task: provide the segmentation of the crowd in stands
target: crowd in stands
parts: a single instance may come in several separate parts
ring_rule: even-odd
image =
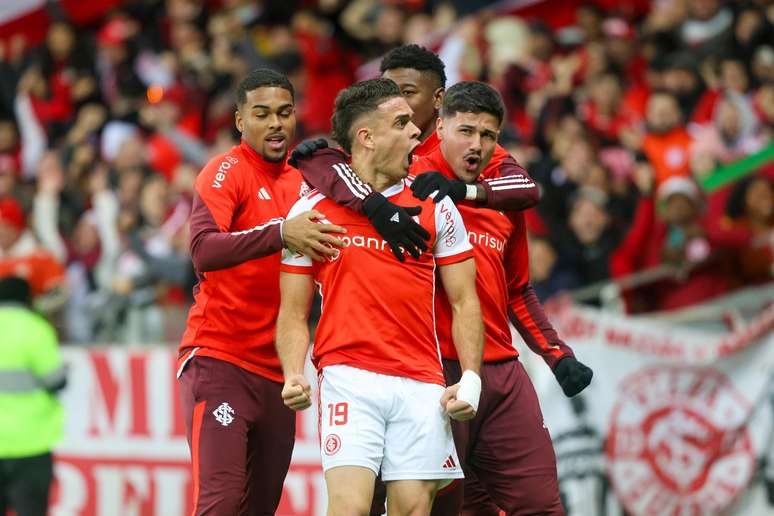
[[[519,2],[392,0],[249,1],[245,0],[128,0],[93,24],[77,26],[53,12],[45,40],[34,43],[21,34],[0,42],[0,274],[18,273],[30,278],[39,308],[51,315],[69,342],[176,340],[164,323],[168,307],[187,308],[195,280],[188,252],[187,222],[195,176],[206,160],[237,142],[233,119],[235,86],[246,71],[265,65],[287,74],[297,90],[298,140],[329,133],[333,101],[340,88],[377,73],[379,56],[400,44],[419,43],[437,51],[444,61],[449,83],[470,79],[488,81],[502,92],[508,111],[500,141],[542,186],[542,202],[528,213],[532,282],[543,300],[615,278],[629,281],[621,296],[629,312],[668,310],[693,304],[743,286],[771,281],[774,274],[774,157],[743,177],[712,192],[699,186],[719,168],[767,149],[774,137],[774,3],[766,1],[681,0],[569,2],[563,9],[519,10]]]

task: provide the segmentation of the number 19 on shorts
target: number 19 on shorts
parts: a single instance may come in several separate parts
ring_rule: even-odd
[[[331,403],[327,404],[329,415],[329,426],[342,426],[347,424],[348,420],[348,402],[340,402],[335,404]]]

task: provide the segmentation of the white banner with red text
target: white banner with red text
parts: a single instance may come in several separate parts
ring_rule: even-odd
[[[595,516],[672,514],[676,515],[735,514],[750,516],[773,514],[768,497],[774,497],[774,459],[771,376],[774,369],[774,306],[731,335],[606,314],[597,310],[565,307],[551,317],[580,360],[594,369],[593,385],[572,401],[564,397],[547,367],[527,351],[522,353],[539,395],[547,425],[554,438],[563,500],[570,515]],[[67,413],[65,438],[56,450],[56,478],[51,515],[56,516],[180,516],[191,513],[189,455],[176,389],[174,348],[63,348],[70,369],[69,384],[62,397]],[[325,514],[325,496],[316,430],[317,416],[313,408],[298,416],[297,441],[278,516],[316,516]]]

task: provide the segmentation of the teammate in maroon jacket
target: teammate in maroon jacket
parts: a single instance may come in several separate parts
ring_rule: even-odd
[[[274,345],[275,323],[279,306],[279,267],[283,246],[318,259],[334,255],[343,243],[330,233],[345,232],[341,227],[316,222],[325,215],[311,210],[286,221],[283,217],[301,194],[302,182],[299,173],[284,163],[296,125],[293,87],[285,77],[268,69],[258,69],[249,74],[238,87],[235,123],[242,135],[241,143],[207,163],[196,180],[191,220],[191,255],[199,280],[179,351],[180,392],[192,458],[194,514],[240,514],[271,515],[276,510],[291,457],[295,434],[295,414],[282,404],[283,376]]]

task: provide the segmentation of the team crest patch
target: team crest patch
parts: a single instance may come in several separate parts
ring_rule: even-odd
[[[610,478],[627,511],[634,515],[659,514],[714,514],[722,512],[747,485],[754,470],[755,462],[751,440],[746,428],[750,405],[723,373],[711,369],[660,366],[639,371],[620,382],[623,386],[612,412],[606,451]]]
[[[223,426],[228,426],[233,422],[234,418],[235,411],[227,402],[223,402],[212,412],[218,422]]]
[[[311,189],[308,184],[304,181],[302,181],[300,185],[299,194],[299,198],[304,197],[310,193]]]
[[[323,447],[324,453],[329,456],[335,455],[339,451],[341,447],[341,441],[338,435],[334,434],[329,434],[325,439]]]

